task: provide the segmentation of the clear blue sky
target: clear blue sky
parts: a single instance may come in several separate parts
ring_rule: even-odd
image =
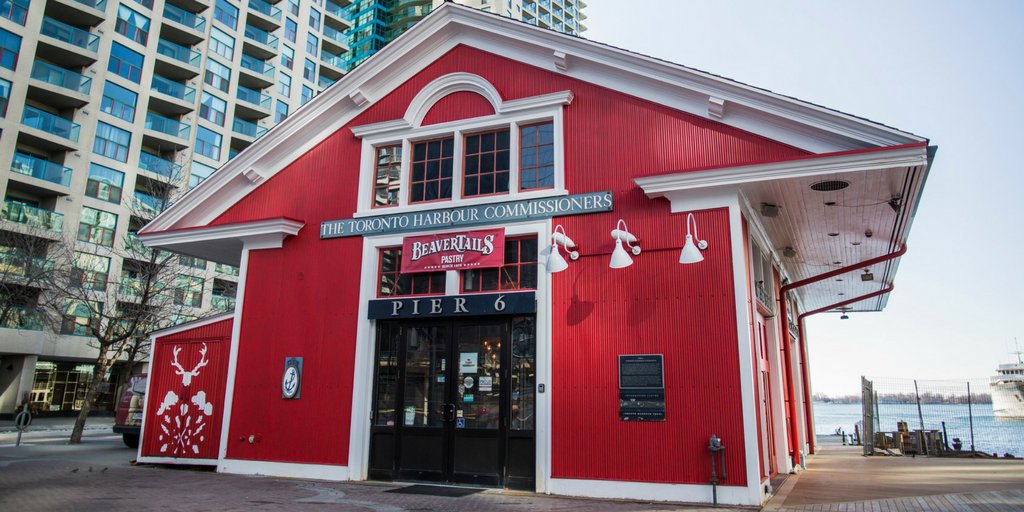
[[[1015,151],[1024,144],[1024,1],[860,1],[856,2],[681,0],[588,0],[588,38],[664,59],[857,115],[929,138],[939,148],[908,243],[910,249],[901,264],[886,311],[852,315],[850,320],[840,321],[837,315],[818,315],[807,320],[813,390],[837,395],[858,392],[860,375],[928,379],[990,376],[998,362],[1008,362],[1014,336],[1024,344],[1024,300],[1024,272],[1019,261],[1024,255],[1024,228],[1015,213],[1024,193],[1024,172]]]

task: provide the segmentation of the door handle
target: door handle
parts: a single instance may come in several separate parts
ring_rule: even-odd
[[[444,415],[443,420],[449,422],[454,421],[456,413],[456,405],[453,403],[449,403],[444,405]]]

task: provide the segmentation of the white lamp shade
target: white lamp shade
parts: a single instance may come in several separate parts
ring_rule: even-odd
[[[703,261],[704,257],[693,241],[692,235],[687,234],[684,246],[680,254],[679,263],[684,264],[689,264]]]
[[[557,244],[551,246],[551,249],[546,264],[547,271],[550,273],[555,273],[560,272],[568,268],[568,264],[559,252]]]
[[[609,267],[615,269],[628,267],[633,264],[633,260],[629,253],[625,250],[621,239],[616,239],[616,246],[612,253]]]

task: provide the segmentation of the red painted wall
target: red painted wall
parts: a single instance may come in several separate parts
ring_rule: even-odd
[[[232,321],[229,319],[158,338],[152,355],[149,374],[150,381],[147,402],[142,451],[142,456],[182,458],[187,459],[217,459],[220,440]]]
[[[566,183],[571,193],[612,190],[615,196],[615,212],[556,219],[580,245],[584,257],[554,277],[554,378],[550,385],[555,408],[553,474],[559,477],[702,483],[707,481],[707,438],[714,432],[728,445],[731,484],[743,485],[743,451],[735,313],[726,210],[699,212],[700,234],[711,242],[704,264],[684,267],[676,263],[685,233],[685,216],[671,215],[666,201],[649,201],[631,180],[636,177],[711,166],[772,160],[804,154],[799,150],[727,126],[460,45],[357,117],[351,126],[401,118],[414,95],[435,78],[453,72],[473,72],[489,80],[506,100],[572,89],[576,99],[565,110]],[[353,358],[361,243],[360,238],[318,240],[318,228],[321,221],[352,217],[358,192],[351,186],[358,174],[359,141],[343,128],[223,214],[213,225],[282,216],[305,220],[306,227],[280,250],[256,251],[250,256],[231,437],[258,433],[263,441],[254,445],[230,443],[228,457],[278,461],[347,464]],[[663,423],[623,423],[618,420],[615,364],[618,353],[665,353],[669,420]],[[606,265],[613,243],[608,234],[621,216],[645,247],[634,266],[611,273]],[[278,382],[285,356],[306,356],[302,400],[281,401]],[[477,106],[443,102],[428,114],[436,122],[479,113]],[[294,425],[302,425],[303,436],[295,436]],[[288,417],[289,423],[267,419]]]

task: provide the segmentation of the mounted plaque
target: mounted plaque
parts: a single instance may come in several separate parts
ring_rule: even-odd
[[[665,401],[663,355],[659,354],[644,354],[640,355],[619,355],[619,379],[620,421],[665,421]]]

